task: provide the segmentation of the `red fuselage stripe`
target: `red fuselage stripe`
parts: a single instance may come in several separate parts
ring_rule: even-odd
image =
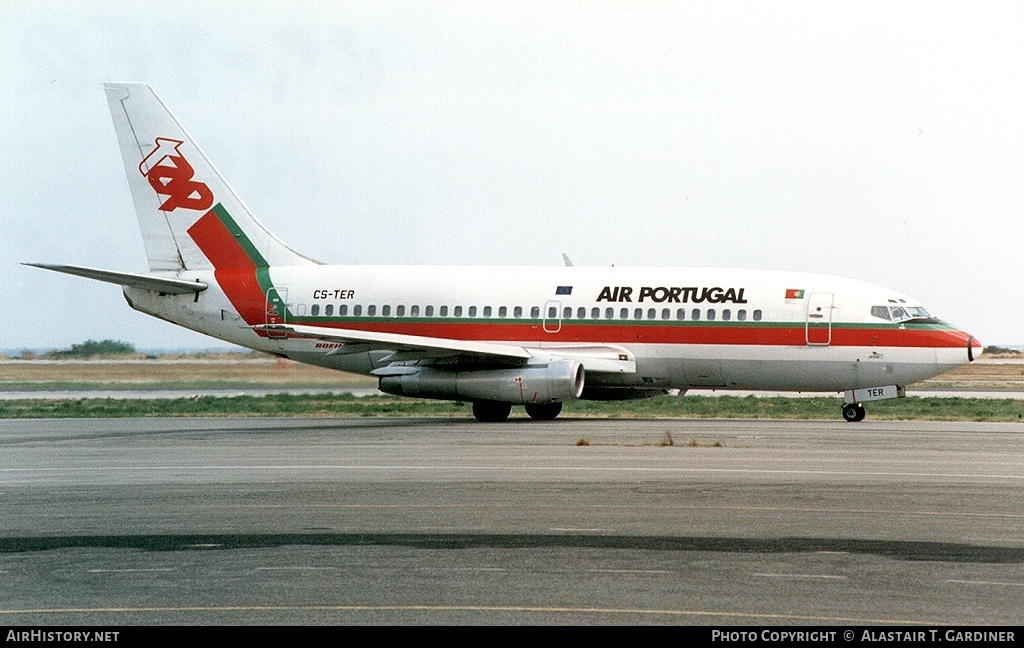
[[[298,323],[335,328],[476,341],[627,344],[705,344],[784,346],[802,346],[807,344],[804,326],[752,325],[734,326],[703,324],[676,325],[604,324],[563,322],[560,331],[553,333],[545,332],[540,322],[511,323],[478,321],[474,322],[415,322],[396,320],[387,322],[350,320],[326,322],[312,318],[299,318]],[[884,347],[935,347],[966,348],[969,334],[953,329],[842,328],[837,326],[831,332],[831,346]]]

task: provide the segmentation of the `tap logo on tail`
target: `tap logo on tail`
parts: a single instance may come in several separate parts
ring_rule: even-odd
[[[139,166],[140,171],[147,179],[157,194],[168,197],[158,208],[163,211],[171,212],[179,208],[202,211],[208,210],[212,205],[214,200],[213,193],[206,184],[193,180],[194,172],[193,168],[179,150],[184,141],[158,137],[155,141],[156,148],[143,159]]]

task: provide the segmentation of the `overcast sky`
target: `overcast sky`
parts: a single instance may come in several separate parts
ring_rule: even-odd
[[[20,266],[19,262],[62,262],[135,272],[147,267],[102,86],[103,81],[139,81],[151,84],[262,221],[289,245],[319,260],[339,263],[560,265],[563,251],[578,265],[725,266],[822,272],[872,281],[908,294],[988,344],[1024,344],[1024,2],[478,2],[17,2],[0,3],[0,229],[4,348],[64,347],[89,339],[119,338],[142,348],[213,347],[219,342],[131,311],[115,286]]]

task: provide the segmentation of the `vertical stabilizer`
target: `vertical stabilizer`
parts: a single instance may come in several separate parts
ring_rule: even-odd
[[[274,236],[256,219],[202,151],[147,84],[107,84],[105,88],[151,271],[163,271],[224,269],[223,263],[235,263],[239,254],[222,252],[224,244],[243,251],[246,258],[236,261],[245,265],[266,266],[309,264],[313,262],[290,249]]]

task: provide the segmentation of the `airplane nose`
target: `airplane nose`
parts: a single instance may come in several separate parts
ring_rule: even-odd
[[[967,342],[967,353],[968,361],[972,362],[980,356],[982,352],[982,344],[973,336],[969,336]]]

